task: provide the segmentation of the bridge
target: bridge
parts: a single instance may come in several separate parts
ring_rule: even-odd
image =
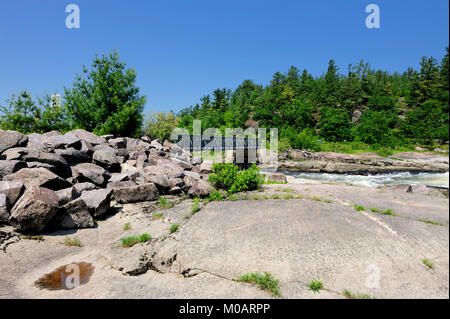
[[[191,135],[178,135],[178,139],[174,142],[181,147],[186,150],[191,152],[195,151],[222,150],[253,150],[260,149],[266,146],[266,142],[261,139],[254,137],[242,137],[234,136],[230,137],[220,136],[213,136]]]

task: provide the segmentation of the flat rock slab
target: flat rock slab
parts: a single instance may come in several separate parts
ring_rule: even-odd
[[[194,215],[190,214],[192,200],[186,200],[170,209],[158,209],[158,201],[122,205],[119,213],[100,222],[96,229],[81,229],[74,232],[53,233],[42,242],[23,240],[8,246],[0,267],[0,272],[4,275],[0,281],[0,295],[8,297],[55,298],[270,298],[274,297],[252,285],[232,281],[247,272],[269,272],[280,281],[280,293],[285,298],[344,298],[343,290],[347,289],[353,293],[367,294],[379,298],[448,298],[449,237],[448,222],[440,226],[417,221],[418,216],[448,219],[448,199],[438,198],[417,194],[394,193],[343,185],[288,185],[264,185],[264,191],[254,195],[302,195],[303,199],[244,200],[209,203]],[[74,262],[90,262],[96,267],[89,283],[69,291],[49,291],[32,288],[32,282],[59,267]],[[353,202],[368,207],[376,202],[380,209],[393,207],[400,216],[387,216],[366,211],[358,212],[353,207]],[[153,237],[150,242],[139,244],[128,250],[120,245],[120,238],[148,233]],[[312,279],[322,280],[326,289],[316,295],[307,288]],[[82,247],[67,247],[61,244],[67,235],[80,239]],[[430,269],[422,263],[423,258],[429,258],[435,265],[435,269]],[[312,195],[333,200],[330,203],[312,199]],[[181,225],[175,233],[170,234],[170,227],[175,223]],[[131,229],[123,230],[126,222],[131,223]],[[420,211],[417,204],[426,208]]]

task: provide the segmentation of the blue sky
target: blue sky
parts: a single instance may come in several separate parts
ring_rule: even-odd
[[[201,96],[217,88],[235,88],[245,79],[251,79],[258,83],[267,84],[276,71],[285,72],[292,65],[308,70],[317,77],[325,71],[330,58],[334,58],[343,73],[349,63],[356,63],[362,58],[374,67],[390,71],[403,71],[410,66],[417,68],[421,57],[425,55],[441,59],[449,37],[449,4],[447,0],[410,1],[374,0],[365,1],[357,0],[279,0],[275,1],[255,0],[157,0],[41,0],[3,0],[0,5],[0,105],[14,93],[27,89],[35,95],[62,91],[63,86],[71,86],[75,73],[81,72],[81,64],[89,65],[95,53],[106,53],[116,48],[127,65],[135,67],[138,73],[137,83],[147,98],[146,110],[159,111],[177,110],[198,102]],[[366,16],[365,7],[371,3],[379,4],[381,12],[381,29],[367,29],[365,25]],[[81,29],[67,29],[65,7],[71,3],[79,5],[81,13]]]

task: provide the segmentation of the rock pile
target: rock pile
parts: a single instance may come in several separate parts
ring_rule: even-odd
[[[191,196],[207,196],[211,189],[206,177],[211,169],[211,162],[203,162],[178,146],[167,141],[153,140],[146,136],[139,139],[125,137],[99,136],[84,130],[75,130],[64,134],[54,131],[43,134],[34,134],[25,135],[18,132],[0,130],[0,224],[11,224],[20,232],[40,232],[47,229],[61,228],[66,229],[94,227],[94,219],[104,215],[109,211],[111,199],[121,203],[130,203],[157,199],[161,194],[187,194]]]

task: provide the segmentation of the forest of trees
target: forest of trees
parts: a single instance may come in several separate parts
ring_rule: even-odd
[[[113,134],[117,136],[137,136],[145,132],[154,137],[168,138],[173,128],[180,127],[192,130],[193,119],[202,120],[202,130],[211,127],[222,129],[256,127],[278,128],[281,148],[324,150],[325,146],[334,145],[333,150],[347,151],[336,146],[349,145],[354,148],[370,147],[374,149],[407,147],[412,148],[416,145],[426,145],[447,144],[449,139],[449,51],[447,46],[444,57],[439,61],[432,57],[423,57],[418,71],[411,68],[400,74],[371,69],[369,64],[362,61],[355,65],[349,65],[344,73],[337,68],[335,61],[330,60],[326,73],[319,77],[314,77],[306,70],[300,70],[293,66],[284,74],[276,72],[269,84],[264,86],[247,79],[233,91],[229,89],[218,89],[200,99],[200,103],[182,110],[177,114],[170,112],[153,113],[144,124],[144,107],[146,100],[136,85],[136,71],[120,61],[117,52],[95,57],[90,68],[83,66],[81,75],[76,75],[72,88],[64,88],[61,106],[51,106],[49,95],[35,99],[25,90],[7,101],[8,106],[0,106],[0,129],[16,130],[26,133],[56,130],[64,132],[77,128],[82,128],[98,134]]]
[[[330,60],[326,74],[316,78],[305,70],[300,70],[293,66],[285,74],[275,73],[269,85],[265,86],[246,80],[234,91],[227,89],[217,89],[210,95],[203,96],[197,104],[179,112],[179,125],[192,130],[192,119],[202,119],[202,128],[215,127],[222,129],[229,127],[236,128],[255,127],[278,128],[280,140],[289,147],[300,148],[321,149],[321,141],[332,142],[357,142],[378,147],[392,147],[410,145],[416,143],[427,145],[449,142],[449,52],[447,46],[444,58],[440,62],[432,57],[422,57],[419,72],[411,68],[400,74],[371,69],[369,64],[362,61],[355,65],[349,65],[344,75],[339,71],[334,60]]]

